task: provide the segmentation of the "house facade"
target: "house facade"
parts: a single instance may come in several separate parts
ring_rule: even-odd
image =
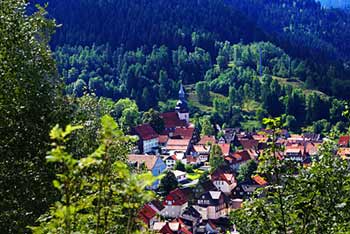
[[[148,153],[155,152],[159,146],[159,136],[150,125],[151,124],[144,124],[142,125],[136,126],[134,129],[134,133],[139,137],[139,141],[138,143],[140,152],[143,153]]]
[[[223,192],[219,191],[207,191],[200,196],[197,201],[197,205],[193,207],[201,214],[201,215],[204,220],[211,219],[215,220],[228,215],[228,210],[227,199]]]
[[[176,218],[180,216],[188,205],[188,200],[187,196],[183,191],[178,188],[169,193],[165,198],[163,202],[163,206],[165,207],[163,213],[165,217],[172,218]]]
[[[166,165],[162,159],[158,156],[152,155],[140,155],[130,154],[132,155],[128,155],[128,161],[129,163],[134,165],[138,168],[144,166],[148,169],[147,170],[151,172],[153,176],[157,177],[158,176],[164,171],[165,171],[167,166]],[[156,180],[150,188],[151,189],[157,189],[159,185],[159,180]]]
[[[211,175],[211,180],[216,188],[220,191],[221,191],[227,195],[230,195],[233,190],[237,185],[237,181],[236,180],[235,175],[231,168],[227,167],[223,168],[218,167]]]

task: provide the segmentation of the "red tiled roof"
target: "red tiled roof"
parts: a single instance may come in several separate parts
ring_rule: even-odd
[[[192,139],[195,128],[191,127],[185,128],[187,127],[176,127],[174,134],[174,136],[179,136],[184,139]]]
[[[172,150],[187,151],[188,148],[190,144],[190,139],[169,139],[167,143],[166,148],[168,150]]]
[[[159,232],[159,233],[166,234],[172,234],[175,232],[170,228],[169,223],[166,223]]]
[[[235,179],[234,174],[230,173],[226,173],[223,171],[219,169],[215,170],[211,175],[211,180],[214,181],[225,181],[229,184],[231,184],[235,182]]]
[[[188,146],[190,143],[190,139],[169,139],[167,143],[167,146]]]
[[[181,190],[179,188],[175,188],[177,189],[171,191],[165,198],[163,202],[163,205],[167,205],[167,201],[171,201],[172,203],[172,205],[179,206],[183,205],[184,204],[189,201],[188,200],[186,194]]]
[[[177,159],[176,155],[172,155],[168,156],[165,156],[163,159],[163,161],[172,160],[176,161]]]
[[[261,142],[267,142],[268,140],[268,136],[259,134],[256,134],[252,136],[253,139],[258,141]]]
[[[218,144],[218,145],[221,149],[222,153],[224,156],[228,156],[230,153],[230,144]]]
[[[162,211],[164,208],[163,204],[162,203],[162,202],[156,199],[152,201],[149,203],[149,204],[159,211]]]
[[[350,136],[341,136],[339,139],[338,144],[341,146],[347,146],[349,145],[350,137]]]
[[[293,144],[291,145],[287,145],[285,148],[285,153],[296,153],[296,154],[300,153],[302,155],[306,154],[305,153],[305,149],[303,145],[301,144]]]
[[[244,151],[237,151],[231,155],[233,156],[233,157],[236,161],[237,162],[242,162],[250,160],[251,158],[249,154],[246,150],[242,150]]]
[[[177,113],[175,112],[165,112],[167,113],[163,113],[159,116],[163,119],[164,123],[164,127],[167,128],[184,127],[186,126],[186,121],[180,120]]]
[[[209,154],[209,152],[210,148],[205,145],[193,145],[193,150],[198,153]]]
[[[151,219],[156,216],[157,212],[153,209],[152,208],[152,207],[147,204],[140,210],[140,211],[138,215],[138,216],[141,220],[145,222],[145,224],[149,225]]]
[[[192,163],[196,163],[200,160],[198,159],[200,158],[192,156],[188,155],[186,157],[187,163],[190,163],[188,164]]]
[[[257,148],[259,143],[258,141],[253,139],[254,140],[248,139],[240,139],[239,141],[243,148],[246,149],[255,149]]]
[[[267,181],[265,179],[258,175],[254,175],[256,176],[252,176],[252,179],[259,185],[263,186],[267,184]]]
[[[208,143],[215,144],[216,142],[216,140],[214,136],[203,136],[202,138],[201,136],[201,140],[196,144],[201,145],[207,145]]]
[[[153,138],[158,138],[159,135],[157,134],[151,126],[150,124],[142,124],[144,125],[140,125],[134,128],[136,133],[140,136],[141,139],[145,141],[146,140],[155,139]]]

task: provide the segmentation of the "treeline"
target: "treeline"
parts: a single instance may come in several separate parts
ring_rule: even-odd
[[[175,48],[182,44],[188,48],[192,47],[192,33],[196,32],[196,42],[213,53],[214,40],[228,40],[237,42],[242,39],[245,41],[251,41],[255,39],[263,39],[264,35],[255,25],[249,22],[244,15],[230,7],[226,6],[222,0],[215,1],[209,0],[192,0],[188,1],[180,0],[169,1],[149,0],[117,0],[105,1],[83,0],[72,1],[68,0],[33,0],[33,2],[44,3],[49,2],[48,10],[51,16],[55,18],[58,23],[64,26],[57,30],[57,34],[53,37],[52,46],[68,44],[75,45],[81,45],[104,44],[109,43],[114,48],[118,47],[123,43],[127,49],[134,49],[146,45],[151,47],[154,45],[166,45],[171,48]]]

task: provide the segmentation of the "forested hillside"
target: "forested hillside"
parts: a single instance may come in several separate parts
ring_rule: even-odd
[[[344,99],[349,96],[347,90],[350,86],[350,71],[348,62],[350,51],[348,40],[350,33],[348,25],[350,21],[350,14],[340,10],[322,8],[320,3],[310,0],[302,0],[293,2],[284,0],[272,1],[261,1],[249,0],[243,1],[229,0],[225,1],[202,0],[198,1],[192,0],[161,1],[157,0],[147,1],[124,1],[120,0],[106,1],[90,1],[86,0],[70,1],[49,0],[48,10],[61,26],[54,37],[52,43],[53,47],[68,45],[85,46],[109,44],[110,48],[113,52],[122,46],[124,51],[135,50],[142,47],[145,52],[152,50],[153,45],[160,46],[164,45],[172,50],[182,46],[189,52],[193,52],[195,47],[203,48],[214,60],[219,50],[215,45],[216,41],[220,42],[229,41],[233,43],[241,42],[246,43],[257,41],[269,41],[286,51],[293,58],[304,59],[310,68],[310,75],[301,79],[308,79],[309,87]]]
[[[345,39],[350,33],[345,25],[350,19],[348,13],[335,10],[325,10],[317,2],[309,0],[298,1],[294,3],[282,0],[261,2],[252,0],[242,1],[183,0],[169,1],[92,1],[82,0],[71,2],[49,0],[48,10],[61,26],[54,37],[52,44],[54,48],[58,69],[66,84],[66,93],[78,96],[88,93],[117,100],[121,98],[133,98],[142,111],[167,105],[176,95],[180,82],[186,85],[201,82],[211,91],[225,96],[229,95],[229,90],[234,91],[241,103],[231,103],[242,109],[247,104],[248,100],[256,102],[258,106],[255,111],[231,118],[226,117],[225,110],[221,109],[218,115],[211,113],[213,121],[234,125],[240,120],[249,121],[259,120],[268,115],[276,116],[285,114],[299,123],[294,126],[304,126],[323,119],[335,123],[343,120],[339,116],[330,117],[329,110],[318,114],[310,113],[314,110],[310,105],[320,105],[327,109],[334,107],[338,116],[344,107],[344,103],[314,92],[318,99],[317,103],[311,104],[308,92],[302,90],[319,90],[327,95],[342,98],[350,97],[348,90],[350,86],[349,73],[346,65],[348,45]],[[292,92],[297,94],[294,109],[287,106]],[[262,43],[246,45],[251,42],[263,40],[273,42],[266,44]],[[261,89],[271,84],[281,87]],[[191,111],[201,114],[194,106]],[[206,105],[217,103],[210,99]],[[300,118],[301,113],[308,113]]]
[[[197,42],[206,48],[212,47],[215,40],[227,40],[238,43],[241,39],[247,42],[255,40],[263,40],[264,36],[262,32],[241,13],[225,5],[222,0],[213,1],[211,0],[193,0],[189,1],[179,0],[170,1],[148,0],[119,0],[105,1],[83,0],[72,1],[68,0],[49,0],[49,5],[48,10],[58,23],[64,25],[57,32],[53,39],[52,46],[67,44],[80,45],[103,44],[108,43],[114,48],[124,44],[127,49],[135,49],[142,46],[166,45],[172,48],[182,45],[188,47],[192,46],[191,37],[197,37]],[[47,0],[35,1],[43,3]]]

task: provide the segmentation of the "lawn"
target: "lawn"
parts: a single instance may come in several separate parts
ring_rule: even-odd
[[[196,169],[195,168],[193,173],[187,173],[187,178],[193,181],[194,180],[199,179],[200,176],[202,176],[200,175],[204,173],[204,171]]]

